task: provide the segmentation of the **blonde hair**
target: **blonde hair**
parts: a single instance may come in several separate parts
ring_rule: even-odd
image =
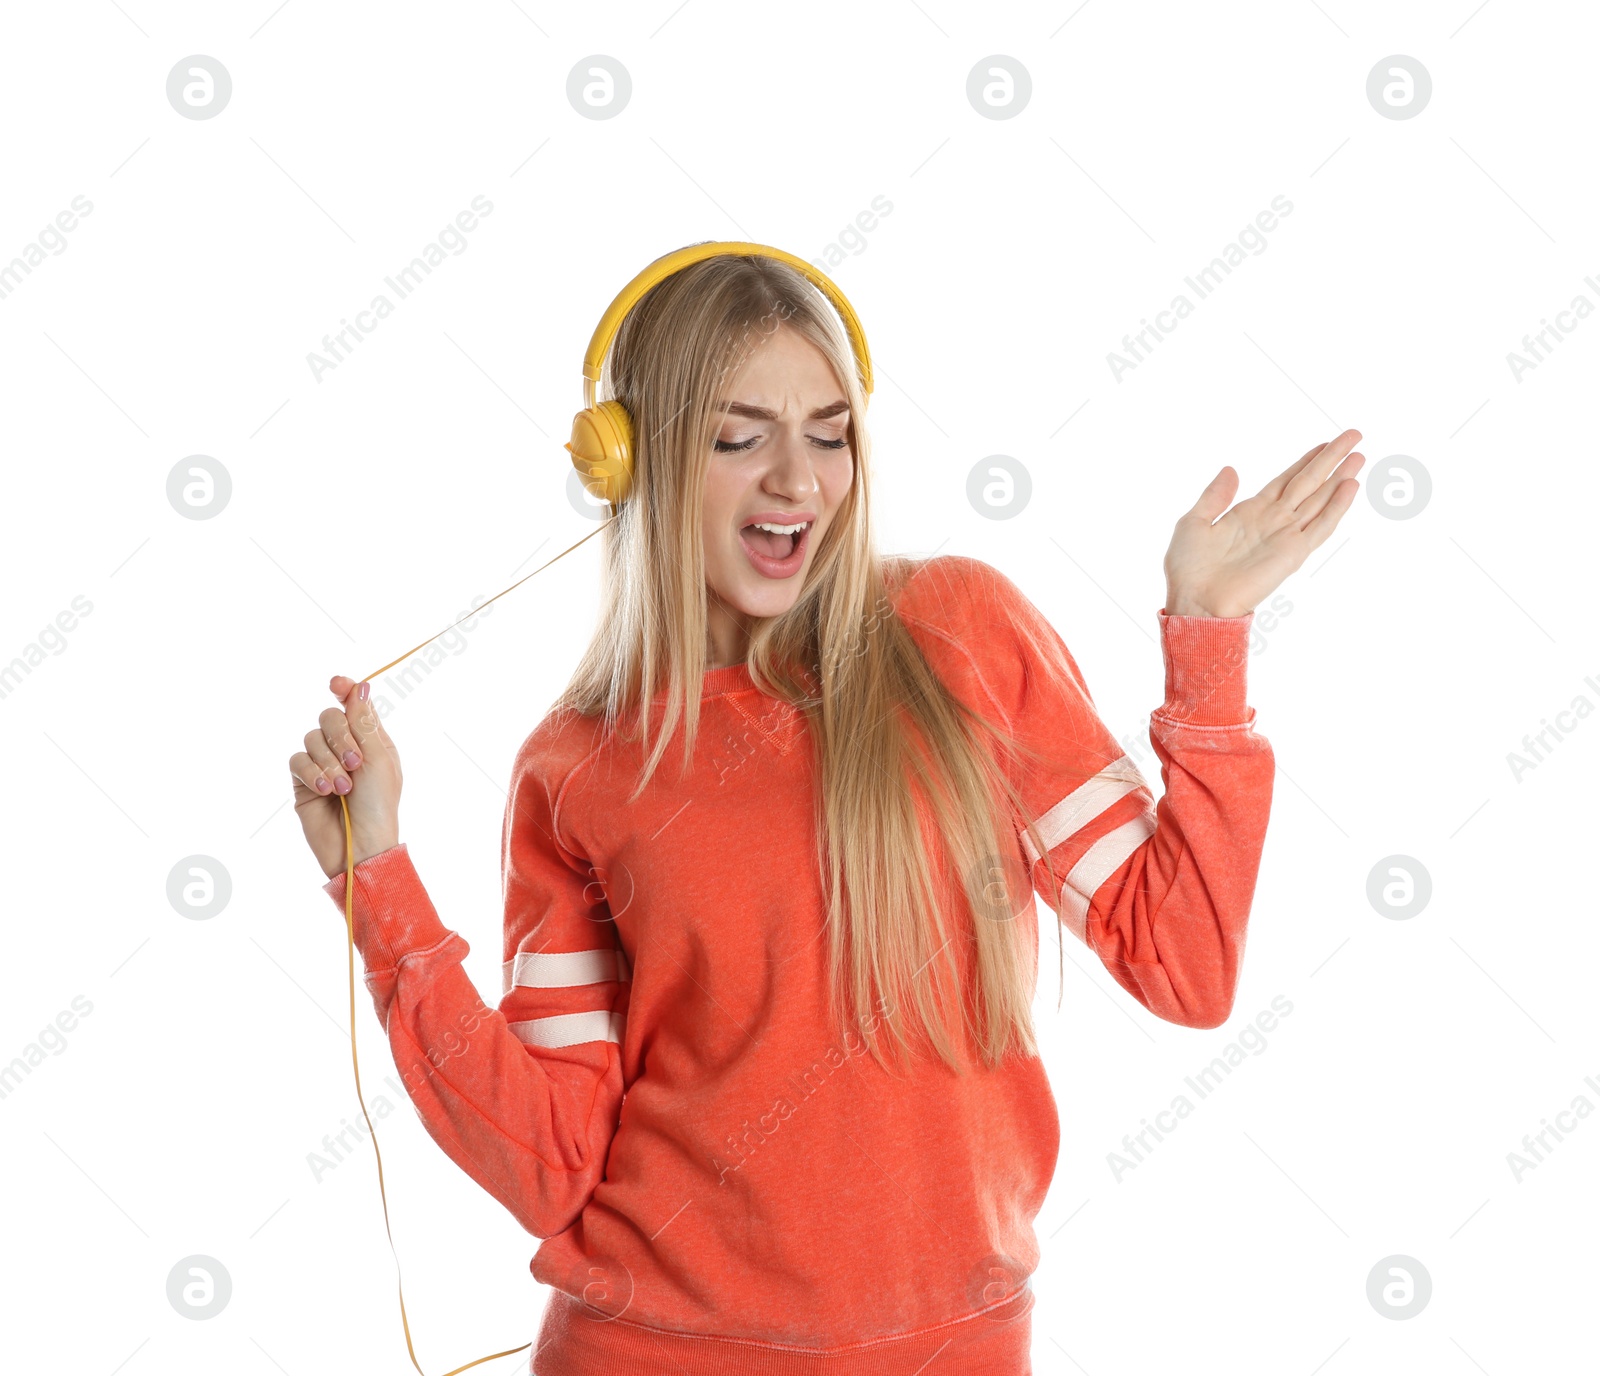
[[[863,420],[865,400],[848,338],[826,298],[796,268],[763,255],[717,255],[686,267],[652,287],[624,317],[609,353],[599,391],[625,404],[634,426],[632,486],[604,535],[602,612],[593,638],[554,709],[604,717],[606,726],[643,743],[646,757],[632,802],[654,774],[682,718],[684,775],[691,767],[708,637],[701,517],[703,487],[726,383],[773,329],[792,328],[824,353],[847,397],[855,479],[820,544],[793,608],[751,626],[746,663],[756,687],[804,711],[814,746],[819,871],[827,891],[832,1013],[843,1035],[853,1028],[882,1065],[879,1026],[901,1062],[917,1035],[957,1074],[967,1070],[950,1025],[958,1009],[962,1030],[990,1068],[1011,1051],[1038,1054],[1032,1026],[1031,889],[1010,818],[1023,816],[1037,855],[1049,851],[982,737],[1012,748],[999,728],[958,700],[937,676],[894,611],[889,595],[918,567],[911,559],[879,560],[870,535],[870,446]],[[953,883],[973,915],[965,951],[939,894]],[[944,844],[930,855],[912,788],[930,805]]]

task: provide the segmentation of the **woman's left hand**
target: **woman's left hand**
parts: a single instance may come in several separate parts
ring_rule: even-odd
[[[1360,484],[1354,479],[1365,458],[1351,449],[1362,435],[1351,428],[1327,443],[1319,444],[1265,486],[1258,494],[1228,509],[1238,487],[1239,474],[1226,465],[1203,491],[1195,505],[1178,520],[1164,563],[1167,586],[1166,612],[1170,615],[1234,617],[1249,613],[1328,538],[1354,500]]]

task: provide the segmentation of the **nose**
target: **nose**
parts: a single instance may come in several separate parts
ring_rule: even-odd
[[[777,443],[768,448],[773,457],[772,463],[763,480],[763,489],[798,503],[808,499],[821,489],[813,470],[813,460],[804,435],[785,431]]]

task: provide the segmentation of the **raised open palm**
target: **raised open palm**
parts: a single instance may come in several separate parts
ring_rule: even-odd
[[[1332,440],[1317,445],[1262,488],[1260,492],[1230,508],[1240,477],[1231,466],[1225,466],[1203,491],[1194,506],[1179,519],[1163,563],[1167,584],[1166,612],[1173,615],[1234,617],[1249,613],[1329,537],[1354,500],[1359,484],[1355,478],[1365,459],[1352,449],[1362,435],[1350,428]]]

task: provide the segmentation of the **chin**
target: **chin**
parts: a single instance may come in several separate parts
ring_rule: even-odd
[[[786,578],[778,579],[765,577],[749,565],[741,549],[730,552],[729,564],[711,582],[712,589],[727,606],[744,616],[755,618],[771,618],[787,612],[796,602],[805,583],[810,560],[806,560],[797,572]]]
[[[795,604],[804,581],[804,569],[800,573],[778,584],[754,576],[750,579],[741,579],[732,596],[724,595],[723,600],[743,614],[758,618],[771,618],[785,613]]]

